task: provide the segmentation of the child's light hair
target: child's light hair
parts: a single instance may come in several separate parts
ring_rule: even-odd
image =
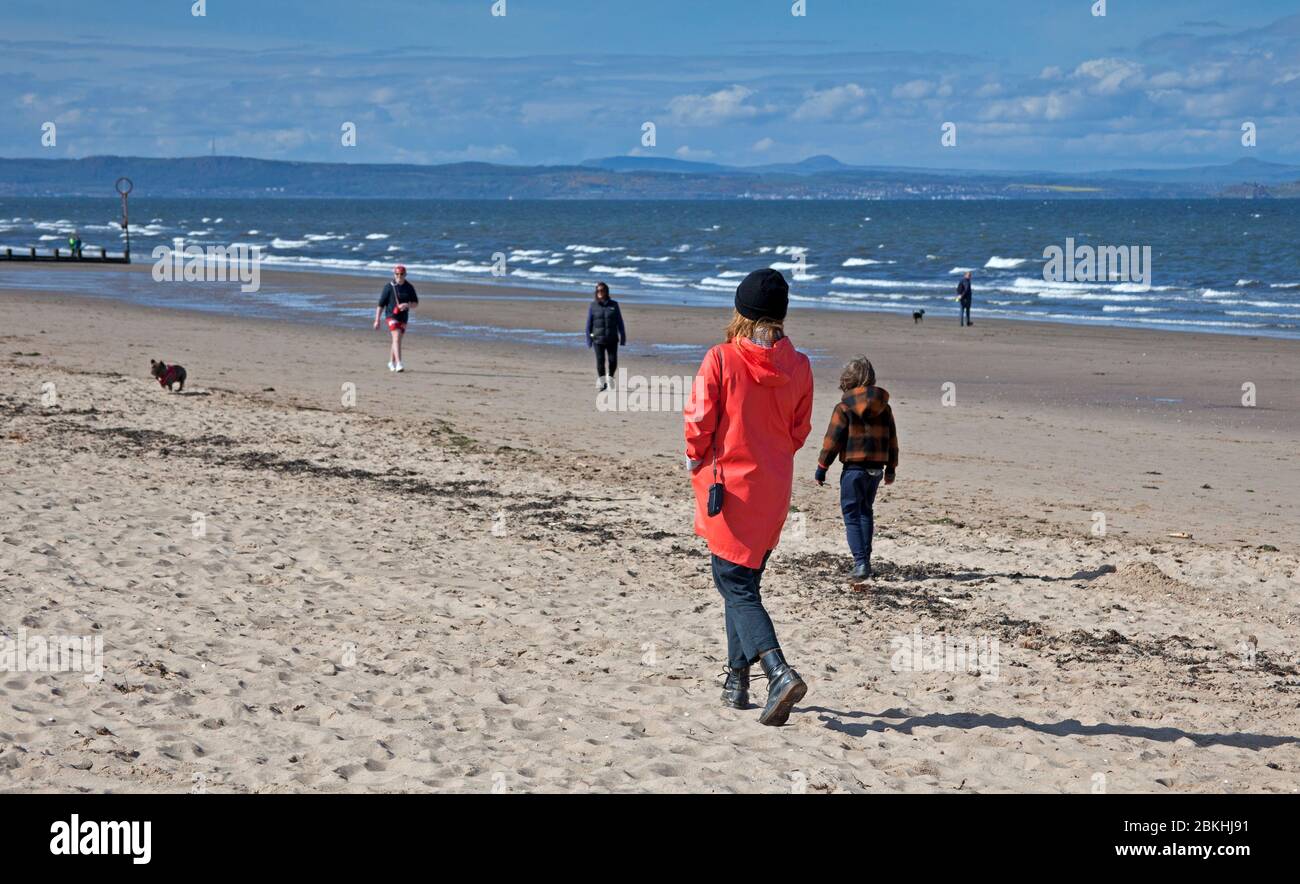
[[[865,355],[857,355],[844,366],[840,381],[840,390],[846,392],[859,387],[872,386],[875,382],[875,373],[872,365]]]
[[[764,317],[757,320],[748,319],[736,311],[726,330],[726,342],[730,342],[737,338],[746,338],[760,342],[770,344],[778,340],[784,336],[783,321]]]

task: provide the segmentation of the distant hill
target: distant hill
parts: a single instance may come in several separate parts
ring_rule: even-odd
[[[1115,181],[1154,182],[1200,186],[1227,185],[1249,183],[1282,183],[1300,179],[1300,165],[1290,165],[1245,158],[1221,165],[1159,169],[1120,169],[1097,172],[1064,173],[1024,170],[991,170],[981,171],[877,165],[847,165],[830,156],[818,155],[799,162],[740,167],[663,158],[632,156],[614,157],[584,161],[583,165],[617,171],[643,171],[658,170],[699,173],[715,172],[810,175],[833,172],[933,176],[952,178],[985,178],[1038,179],[1048,177],[1077,179],[1083,181]]]
[[[735,168],[717,164],[683,160],[669,157],[625,156],[618,156],[584,161],[581,165],[585,168],[596,168],[619,172],[640,171],[657,171],[693,173],[737,172]]]
[[[134,181],[136,197],[289,197],[494,199],[956,199],[1181,198],[1214,196],[1295,197],[1300,167],[1248,159],[1220,166],[1151,170],[1135,169],[1073,174],[1038,171],[972,171],[881,166],[850,166],[828,156],[815,156],[798,163],[738,167],[661,157],[610,157],[568,166],[519,166],[477,163],[435,165],[290,162],[239,157],[156,158],[103,156],[80,159],[0,159],[0,196],[113,196],[112,183],[123,174]]]
[[[855,168],[842,163],[833,157],[825,155],[818,155],[806,159],[798,163],[774,164],[753,167],[752,171],[763,173],[780,173],[806,175],[828,172],[836,172]]]
[[[1136,181],[1193,182],[1205,185],[1232,185],[1249,183],[1272,184],[1296,181],[1300,178],[1300,166],[1275,163],[1249,158],[1242,158],[1230,164],[1171,169],[1126,169],[1103,173],[1105,177]]]
[[[830,156],[818,155],[796,163],[787,163],[740,167],[663,157],[637,156],[619,156],[588,160],[581,163],[584,167],[623,172],[634,171],[665,171],[696,174],[714,173],[719,174],[781,174],[808,175],[824,172],[853,169]]]

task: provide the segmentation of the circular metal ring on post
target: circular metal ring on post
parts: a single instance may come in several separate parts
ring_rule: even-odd
[[[120,195],[125,196],[133,190],[133,183],[128,177],[120,177],[115,183],[115,189]],[[123,182],[125,182],[125,189],[123,189]]]

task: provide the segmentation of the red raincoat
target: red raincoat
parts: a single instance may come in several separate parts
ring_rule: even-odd
[[[813,378],[808,357],[797,351],[788,338],[782,338],[769,348],[743,338],[713,347],[704,358],[685,411],[686,456],[703,464],[691,475],[696,501],[694,532],[707,539],[710,552],[730,562],[753,568],[761,566],[765,554],[776,546],[790,507],[794,455],[809,435],[813,393]],[[723,511],[713,518],[707,515],[708,488],[714,481],[712,463],[716,444],[719,481],[725,486]]]

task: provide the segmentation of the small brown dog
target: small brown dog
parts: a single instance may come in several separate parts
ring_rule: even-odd
[[[187,374],[185,368],[177,364],[167,365],[161,361],[151,360],[151,375],[158,380],[159,384],[170,392],[173,388],[173,384],[178,385],[176,389],[177,393],[183,391]]]

